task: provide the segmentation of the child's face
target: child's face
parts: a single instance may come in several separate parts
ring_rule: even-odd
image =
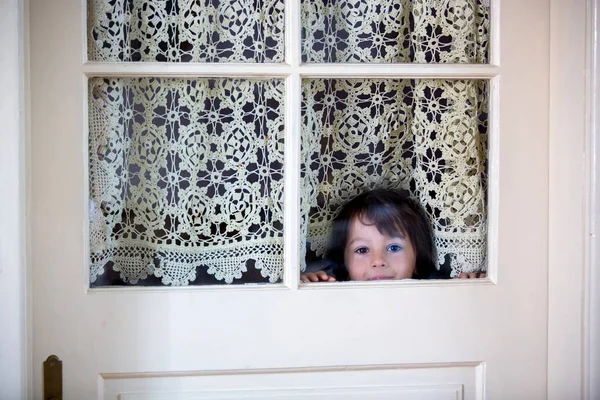
[[[356,280],[360,281],[390,279],[396,280],[412,278],[416,267],[416,253],[408,237],[401,235],[391,237],[380,233],[375,225],[366,225],[358,218],[354,218],[350,224],[348,239],[344,253],[344,260],[351,280]]]

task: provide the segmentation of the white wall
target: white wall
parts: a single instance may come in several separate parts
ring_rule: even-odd
[[[0,0],[0,184],[0,399],[26,399],[26,378],[27,374],[25,301],[26,297],[25,272],[25,224],[24,167],[24,101],[23,90],[24,86],[23,27],[23,2],[19,0]]]

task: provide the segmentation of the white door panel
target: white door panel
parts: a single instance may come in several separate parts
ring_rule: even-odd
[[[115,399],[120,395],[122,399],[238,399],[270,398],[297,399],[441,399],[478,398],[483,392],[485,364],[468,363],[463,365],[422,365],[416,366],[386,365],[352,368],[306,369],[302,370],[294,369],[276,371],[256,370],[251,372],[252,377],[248,376],[249,371],[228,371],[224,373],[197,375],[144,376],[112,375],[103,376],[101,385],[104,392],[104,399]],[[166,392],[163,388],[172,388]]]
[[[87,199],[86,72],[113,70],[114,74],[136,74],[148,67],[84,66],[85,2],[69,0],[31,1],[31,143],[34,349],[33,353],[35,398],[42,397],[41,363],[53,353],[63,361],[64,392],[67,399],[207,399],[254,398],[327,399],[458,398],[544,398],[546,392],[548,223],[548,109],[549,1],[506,1],[492,10],[499,13],[499,39],[492,40],[492,60],[499,68],[482,67],[470,73],[492,77],[490,127],[490,279],[480,281],[347,283],[300,286],[289,274],[298,269],[292,260],[294,246],[288,246],[285,284],[232,287],[88,289]],[[177,74],[210,75],[205,66],[192,68],[172,67]],[[396,67],[410,76],[432,75],[432,68]],[[155,66],[156,70],[168,75],[170,66]],[[450,66],[439,70],[451,75]]]

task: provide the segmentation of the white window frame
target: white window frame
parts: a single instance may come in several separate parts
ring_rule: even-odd
[[[497,269],[498,193],[498,139],[499,131],[498,114],[499,80],[500,73],[499,60],[500,49],[499,36],[500,25],[498,18],[500,7],[499,0],[491,3],[490,16],[488,64],[378,64],[356,63],[328,63],[310,64],[301,62],[301,17],[300,0],[284,0],[285,12],[285,63],[163,63],[153,62],[123,63],[91,62],[83,59],[83,73],[88,79],[94,77],[188,77],[285,78],[285,115],[284,199],[284,286],[295,291],[299,287],[300,247],[300,167],[301,103],[302,99],[301,84],[303,78],[410,78],[463,79],[489,79],[489,110],[488,137],[489,141],[488,202],[488,279],[479,284],[496,282]],[[418,283],[424,286],[439,285],[444,283],[430,281]],[[309,284],[301,284],[331,290],[331,286]],[[363,282],[360,286],[377,286],[377,283]],[[83,43],[87,43],[87,30],[83,29]],[[337,284],[336,288],[345,288],[348,284]],[[104,287],[89,290],[93,291],[110,289]],[[89,255],[89,248],[85,248],[84,255]],[[396,282],[395,285],[403,285],[407,282]],[[219,290],[213,286],[205,290]],[[281,285],[270,285],[274,290]],[[86,164],[86,176],[90,175]],[[81,21],[88,20],[85,14]],[[87,100],[87,91],[83,97]],[[88,88],[87,81],[83,88]],[[89,264],[86,258],[84,265]]]

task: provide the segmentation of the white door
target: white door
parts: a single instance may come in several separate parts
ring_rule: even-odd
[[[31,149],[34,349],[33,353],[35,398],[42,398],[42,363],[53,353],[62,360],[64,399],[214,399],[246,398],[348,399],[420,399],[545,398],[546,389],[547,338],[549,1],[540,0],[524,2],[491,0],[490,65],[301,65],[300,60],[300,1],[286,0],[285,38],[287,63],[262,65],[166,64],[123,65],[118,63],[86,62],[86,1],[37,1],[30,4],[32,142]],[[299,176],[288,172],[285,178],[285,265],[283,283],[267,285],[235,285],[149,288],[129,287],[89,289],[88,107],[88,79],[105,76],[218,76],[281,77],[286,79],[286,171],[298,171],[301,78],[329,76],[490,79],[490,83],[488,233],[488,280],[419,281],[299,285],[299,203],[297,190]]]

